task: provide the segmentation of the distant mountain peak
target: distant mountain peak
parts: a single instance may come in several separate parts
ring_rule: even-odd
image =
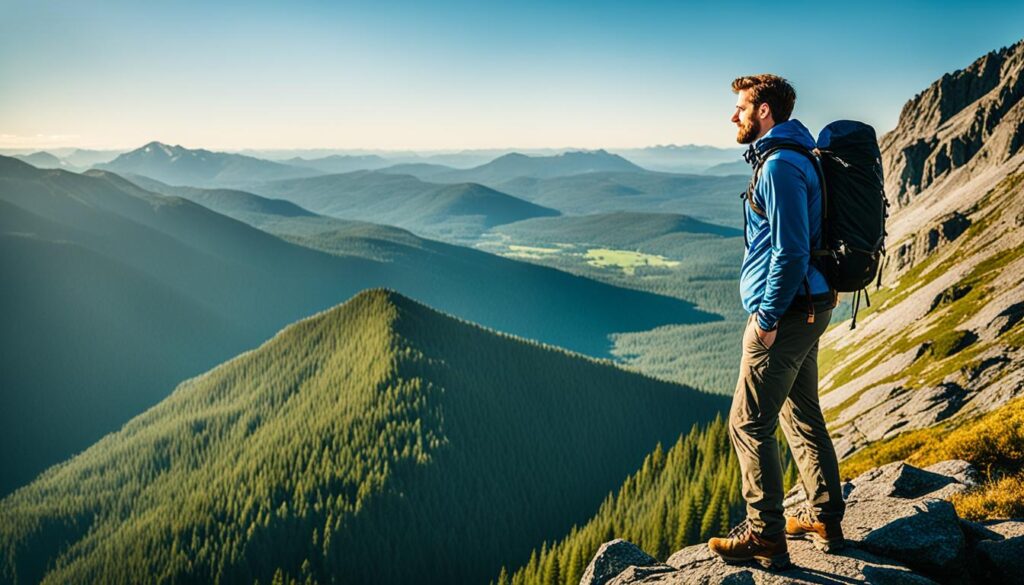
[[[173,146],[157,141],[153,141],[141,147],[133,152],[153,153],[155,154],[162,153],[167,156],[173,156],[177,153],[186,150],[179,145]]]
[[[522,153],[516,152],[510,152],[510,153],[500,156],[494,159],[490,164],[500,161],[515,160],[522,160],[526,159],[535,158]]]
[[[316,175],[321,173],[314,170],[255,158],[243,155],[199,149],[191,149],[178,145],[170,145],[157,141],[152,141],[136,149],[125,153],[106,163],[98,164],[93,167],[121,173],[141,175],[172,185],[188,185],[202,187],[236,187],[263,180]]]
[[[584,150],[569,151],[549,156],[530,156],[515,152],[501,156],[488,163],[467,171],[471,175],[475,172],[485,172],[483,176],[473,176],[477,180],[494,179],[497,175],[506,180],[522,176],[545,177],[606,171],[615,172],[636,172],[645,170],[621,156],[610,153],[603,149],[590,151]],[[496,173],[493,177],[486,173]]]

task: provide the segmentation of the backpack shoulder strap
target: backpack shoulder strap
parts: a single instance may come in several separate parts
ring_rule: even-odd
[[[753,211],[761,217],[766,217],[766,213],[754,202],[753,195],[762,167],[770,156],[780,150],[789,150],[801,153],[811,162],[819,179],[822,195],[822,221],[823,230],[827,216],[827,192],[824,173],[818,156],[809,149],[794,143],[781,143],[773,146],[766,151],[763,156],[757,157],[752,177],[746,193],[746,201]]]

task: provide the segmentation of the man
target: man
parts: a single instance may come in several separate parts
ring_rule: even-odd
[[[844,543],[840,523],[844,510],[836,455],[818,401],[817,341],[828,325],[837,298],[820,271],[810,262],[810,250],[819,246],[821,235],[821,185],[813,162],[800,152],[784,149],[768,154],[771,148],[787,142],[812,150],[816,144],[808,131],[797,119],[790,119],[797,94],[787,81],[778,76],[766,74],[735,79],[731,88],[739,96],[732,122],[738,126],[737,142],[750,145],[746,160],[763,163],[744,201],[746,250],[739,279],[743,306],[750,315],[745,330],[739,378],[730,413],[730,437],[740,463],[747,518],[724,538],[711,538],[709,548],[728,562],[757,561],[766,566],[780,568],[789,565],[786,537],[811,537],[819,548],[831,551]],[[784,518],[782,470],[775,432],[779,421],[792,450],[809,506],[796,517]]]

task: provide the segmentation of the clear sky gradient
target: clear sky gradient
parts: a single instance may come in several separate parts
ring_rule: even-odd
[[[1024,2],[706,2],[386,2],[190,2],[0,0],[0,148],[135,147],[151,140],[214,149],[275,148],[460,149],[496,147],[633,147],[674,143],[734,145],[732,78],[744,74],[770,71],[788,77],[799,93],[795,114],[815,132],[830,119],[853,118],[873,124],[880,133],[893,128],[903,103],[943,74],[969,65],[976,57],[1024,38]]]

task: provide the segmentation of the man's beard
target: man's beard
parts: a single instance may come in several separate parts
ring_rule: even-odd
[[[759,119],[755,118],[745,124],[741,124],[737,132],[737,142],[741,144],[748,144],[753,142],[760,132],[761,128]]]

